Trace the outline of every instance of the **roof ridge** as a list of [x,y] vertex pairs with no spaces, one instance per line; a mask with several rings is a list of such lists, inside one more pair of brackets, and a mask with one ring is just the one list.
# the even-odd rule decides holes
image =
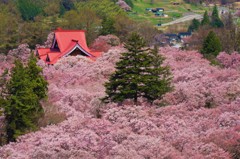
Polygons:
[[55,30],[54,32],[56,33],[57,32],[86,32],[86,30]]

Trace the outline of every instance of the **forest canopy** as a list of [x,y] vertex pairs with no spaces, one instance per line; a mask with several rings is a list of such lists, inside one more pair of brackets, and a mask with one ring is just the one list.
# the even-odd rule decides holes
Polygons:
[[[123,9],[116,5],[114,0],[92,0],[88,1],[84,0],[44,0],[40,1],[36,0],[3,0],[0,4],[0,17],[2,20],[0,24],[0,53],[7,54],[9,50],[16,48],[19,44],[26,43],[29,45],[31,49],[35,48],[36,44],[43,44],[49,33],[59,27],[66,29],[80,29],[87,30],[87,39],[89,45],[100,35],[113,34],[120,36],[121,40],[125,40],[125,37],[134,30],[139,30],[145,38],[151,39],[154,31],[155,32],[153,26],[147,24],[141,25],[129,18]],[[144,31],[141,31],[141,28],[152,30],[148,32]]]

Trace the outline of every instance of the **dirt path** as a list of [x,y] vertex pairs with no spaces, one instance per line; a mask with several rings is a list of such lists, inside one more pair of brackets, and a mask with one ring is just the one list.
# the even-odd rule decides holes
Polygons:
[[203,16],[198,14],[191,14],[193,15],[188,15],[181,18],[175,20],[171,22],[162,24],[162,26],[166,26],[175,24],[183,22],[188,21],[195,19],[198,19],[199,20],[203,18]]

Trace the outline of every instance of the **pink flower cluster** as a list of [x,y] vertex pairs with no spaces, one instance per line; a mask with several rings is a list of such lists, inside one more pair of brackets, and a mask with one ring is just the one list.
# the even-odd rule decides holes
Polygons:
[[218,60],[224,67],[229,68],[233,68],[239,70],[240,70],[240,54],[236,52],[234,52],[230,54],[224,53],[226,52],[221,52],[217,57]]
[[107,35],[105,36],[100,36],[96,39],[95,40],[91,46],[89,47],[92,49],[98,51],[106,52],[111,48],[114,46],[118,46],[122,43],[120,43],[120,39],[117,36],[113,35]]
[[13,66],[14,61],[17,59],[18,59],[25,63],[27,62],[29,57],[31,53],[31,49],[30,51],[28,44],[22,44],[17,47],[19,48],[14,49],[9,51],[7,55],[0,55],[0,74],[2,74],[5,69],[9,69],[8,70],[12,68]]
[[54,32],[50,32],[52,33],[49,33],[47,39],[44,43],[44,45],[37,44],[36,47],[37,48],[50,48],[53,42],[54,36]]
[[131,9],[131,7],[123,0],[117,0],[119,1],[115,3],[118,5],[120,6],[118,7],[120,7],[126,11],[130,11]]
[[[183,159],[187,158],[192,159],[228,159],[239,153],[240,135],[240,71],[233,67],[223,68],[210,65],[208,61],[202,58],[200,54],[194,51],[183,51],[172,48],[161,48],[159,52],[166,57],[165,64],[170,66],[173,74],[173,80],[174,90],[164,96],[163,100],[157,102],[166,107],[161,107],[157,105],[151,106],[143,100],[138,107],[127,100],[122,106],[112,103],[106,105],[100,102],[99,98],[103,97],[105,89],[103,85],[108,79],[110,75],[114,70],[115,63],[119,60],[120,53],[126,51],[123,48],[117,47],[103,54],[103,56],[94,62],[79,57],[75,58],[70,57],[62,60],[57,64],[53,66],[47,66],[40,62],[38,63],[44,67],[44,75],[50,84],[49,87],[49,102],[58,107],[60,112],[64,112],[67,116],[66,120],[56,125],[50,125],[38,131],[24,135],[19,138],[17,143],[11,143],[0,148],[0,158],[38,158],[45,159],[50,158],[54,159],[61,158],[84,158],[88,159],[101,158],[110,159],[115,158],[122,159],[126,158],[135,159],[142,159],[146,158],[157,159],[166,158],[179,159]],[[102,118],[96,118],[96,113],[100,114]]]

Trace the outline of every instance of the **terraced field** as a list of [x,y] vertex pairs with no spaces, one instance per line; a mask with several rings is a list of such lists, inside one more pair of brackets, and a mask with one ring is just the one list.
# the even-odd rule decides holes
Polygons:
[[[194,13],[203,14],[206,8],[199,6],[191,5],[186,3],[181,0],[176,1],[164,0],[133,0],[134,6],[132,12],[129,12],[129,16],[137,20],[150,22],[155,25],[167,23],[173,21],[186,15]],[[164,8],[164,14],[168,15],[166,16],[168,17],[159,16],[155,16],[155,14],[150,11],[145,10],[148,8]],[[179,3],[179,5],[175,5],[172,3]]]

